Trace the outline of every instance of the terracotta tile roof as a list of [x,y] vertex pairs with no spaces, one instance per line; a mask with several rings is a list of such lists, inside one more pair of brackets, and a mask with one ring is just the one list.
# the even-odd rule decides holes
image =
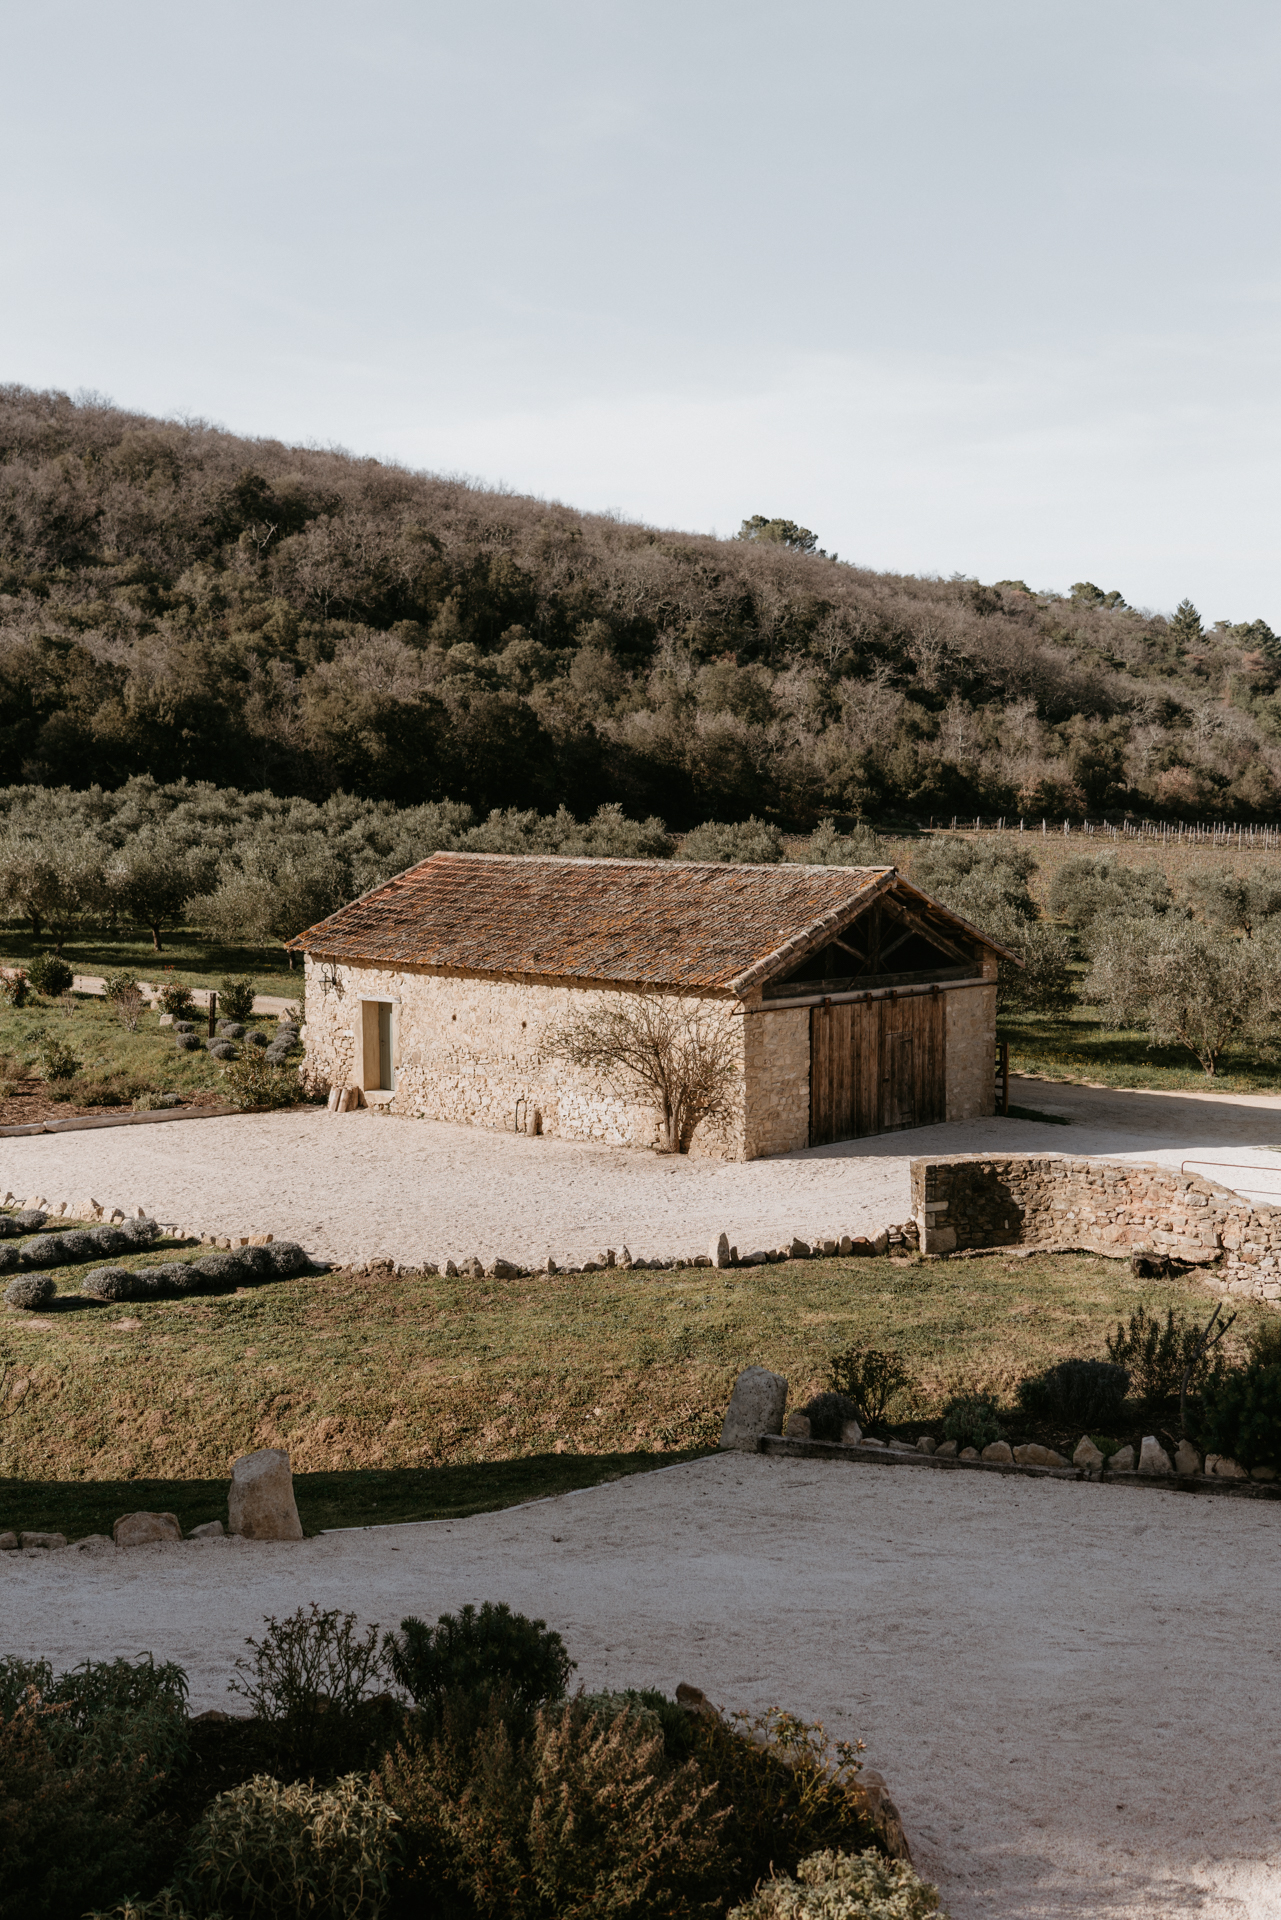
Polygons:
[[380,886],[287,943],[330,959],[393,970],[402,965],[449,968],[466,973],[549,976],[740,992],[790,968],[896,881],[894,868],[841,868],[440,853]]

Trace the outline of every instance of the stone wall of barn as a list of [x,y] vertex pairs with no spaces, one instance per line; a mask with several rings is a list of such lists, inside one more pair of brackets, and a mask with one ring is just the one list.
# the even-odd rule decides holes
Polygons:
[[[745,1159],[785,1153],[808,1147],[810,1122],[810,1010],[806,1007],[759,1014],[751,1010],[744,1015],[746,1076],[745,1105]],[[757,995],[749,1005],[760,1003]]]
[[[660,1141],[658,1115],[648,1104],[619,1097],[607,1084],[557,1058],[546,1043],[554,1026],[593,1002],[609,1002],[627,990],[410,969],[382,970],[331,963],[308,954],[305,969],[305,1070],[311,1087],[360,1086],[369,1101],[394,1114],[625,1146],[652,1147]],[[364,1059],[363,1001],[391,1000],[395,1090],[380,1096]],[[691,1152],[722,1158],[745,1158],[743,1074],[740,1068],[738,1108],[728,1127],[697,1130]],[[727,1021],[741,1060],[745,1023],[733,999],[689,1001]]]
[[959,1121],[994,1114],[995,1106],[996,984],[989,987],[954,990],[946,994],[945,1023],[946,1120]]

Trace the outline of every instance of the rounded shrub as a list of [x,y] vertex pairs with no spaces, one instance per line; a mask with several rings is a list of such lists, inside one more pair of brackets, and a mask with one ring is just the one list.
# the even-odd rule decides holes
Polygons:
[[955,1396],[944,1409],[942,1424],[944,1439],[955,1441],[961,1449],[971,1445],[980,1451],[986,1446],[1004,1437],[995,1403],[989,1395]]
[[108,1222],[103,1222],[86,1231],[86,1237],[92,1244],[94,1252],[107,1254],[122,1254],[132,1249],[134,1243],[121,1226]]
[[33,1310],[46,1306],[54,1299],[57,1289],[53,1276],[46,1273],[29,1273],[12,1280],[5,1289],[4,1300],[9,1306],[26,1310]]
[[487,1693],[502,1685],[525,1708],[564,1698],[573,1666],[560,1635],[542,1620],[513,1613],[507,1603],[485,1602],[479,1610],[466,1604],[457,1615],[440,1615],[434,1628],[411,1616],[402,1621],[399,1635],[387,1634],[385,1645],[394,1677],[419,1706],[438,1705],[450,1692]]
[[63,1263],[77,1264],[95,1257],[97,1250],[88,1230],[74,1229],[65,1232],[58,1236],[60,1243],[60,1256]]
[[237,1249],[237,1253],[247,1272],[257,1277],[264,1278],[276,1277],[276,1271],[269,1246],[247,1246]]
[[832,1849],[801,1860],[795,1878],[775,1875],[762,1882],[747,1903],[733,1908],[727,1920],[925,1920],[940,1914],[937,1887],[921,1879],[907,1861],[888,1859],[874,1847],[855,1855]]
[[221,1060],[233,1060],[239,1057],[237,1048],[231,1040],[223,1038],[215,1040],[209,1044],[207,1050],[211,1057]]
[[158,995],[158,1002],[162,1012],[174,1016],[175,1020],[185,1017],[193,1009],[194,999],[192,991],[188,986],[175,982],[169,982],[162,987]]
[[310,1265],[309,1256],[299,1244],[285,1240],[273,1242],[263,1250],[269,1257],[273,1272],[279,1277],[293,1277],[307,1270]]
[[204,1043],[199,1036],[194,1033],[184,1033],[178,1035],[175,1043],[178,1051],[188,1053],[203,1050]]
[[127,1243],[136,1248],[146,1248],[160,1235],[159,1223],[147,1217],[139,1217],[120,1223],[118,1230],[124,1237]]
[[22,1236],[36,1232],[45,1225],[48,1215],[39,1209],[21,1209],[11,1214],[0,1214],[0,1238],[9,1238]]
[[238,1020],[226,1019],[217,1022],[217,1031],[220,1036],[233,1040],[238,1040],[244,1037],[246,1030],[245,1024]]
[[1021,1410],[1035,1418],[1088,1429],[1095,1426],[1108,1427],[1121,1419],[1123,1404],[1129,1389],[1129,1373],[1122,1365],[1091,1359],[1069,1359],[1019,1382],[1015,1394]]
[[74,977],[71,967],[59,956],[52,954],[39,955],[27,968],[27,976],[38,992],[51,999],[70,991]]
[[1273,1360],[1253,1360],[1245,1366],[1228,1370],[1205,1385],[1197,1435],[1206,1451],[1222,1453],[1248,1468],[1259,1466],[1281,1467],[1281,1358]]
[[27,1242],[22,1249],[22,1261],[25,1266],[35,1268],[64,1262],[68,1257],[64,1250],[65,1236],[57,1234],[39,1234]]
[[181,1019],[175,1019],[172,1024],[172,1030],[174,1034],[191,1034],[195,1029],[192,1021]]
[[267,1048],[262,1057],[270,1065],[276,1067],[283,1067],[288,1061],[288,1050],[274,1043]]
[[139,1289],[133,1272],[117,1266],[104,1266],[92,1270],[81,1282],[81,1291],[94,1298],[112,1302],[129,1300],[139,1296]]
[[816,1396],[801,1410],[810,1422],[811,1438],[839,1443],[845,1421],[861,1421],[860,1409],[853,1399],[838,1392],[824,1392]]
[[138,990],[138,983],[134,976],[126,970],[117,970],[107,975],[105,982],[105,994],[108,1000],[112,1001],[129,996]]
[[193,1264],[185,1262],[166,1262],[151,1271],[158,1275],[164,1274],[167,1285],[174,1295],[185,1295],[199,1292],[204,1284],[203,1277],[196,1272]]
[[22,1256],[20,1248],[15,1244],[0,1243],[0,1273],[18,1270],[22,1265]]
[[264,1049],[270,1044],[268,1036],[260,1030],[256,1029],[248,1032],[245,1036],[249,1044],[257,1048]]
[[249,1271],[238,1250],[220,1250],[203,1256],[192,1263],[193,1270],[199,1274],[204,1282],[217,1286],[241,1284]]

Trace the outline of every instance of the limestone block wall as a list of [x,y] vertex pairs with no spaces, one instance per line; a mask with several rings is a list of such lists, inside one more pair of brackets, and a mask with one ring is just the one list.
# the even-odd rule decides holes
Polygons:
[[[545,1042],[553,1026],[586,1004],[612,998],[613,990],[568,981],[552,983],[513,977],[478,977],[408,967],[395,970],[353,967],[306,956],[306,1074],[312,1086],[370,1086],[364,1055],[368,1020],[361,1003],[390,1000],[395,1088],[379,1101],[392,1113],[486,1127],[641,1147],[655,1146],[660,1138],[657,1113],[645,1103],[621,1098],[608,1085],[554,1057]],[[745,1158],[745,1070],[740,1071],[737,1109],[726,1127],[696,1132],[691,1152],[733,1159]],[[727,1021],[741,1060],[744,1046],[744,1022],[739,1004],[729,997],[688,1002]]]
[[1281,1299],[1281,1210],[1257,1209],[1240,1196],[1197,1177],[1178,1174],[1158,1166],[1076,1158],[1058,1154],[998,1156],[966,1155],[914,1160],[911,1171],[912,1203],[923,1251],[935,1253],[1023,1244],[1082,1248],[1119,1256],[1140,1248],[1197,1264],[1222,1263],[1231,1290],[1244,1290],[1266,1299]]
[[995,1113],[996,984],[989,986],[950,991],[945,994],[945,1116],[948,1121],[965,1120]]
[[804,1007],[760,1014],[758,997],[744,1014],[746,1091],[745,1110],[745,1159],[785,1153],[809,1146],[810,1116],[810,1010]]

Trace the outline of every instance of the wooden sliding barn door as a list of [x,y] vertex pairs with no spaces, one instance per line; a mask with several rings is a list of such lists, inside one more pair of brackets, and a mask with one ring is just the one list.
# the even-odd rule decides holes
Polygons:
[[929,1124],[945,1117],[945,1082],[943,997],[925,994],[811,1009],[810,1144],[815,1145]]

